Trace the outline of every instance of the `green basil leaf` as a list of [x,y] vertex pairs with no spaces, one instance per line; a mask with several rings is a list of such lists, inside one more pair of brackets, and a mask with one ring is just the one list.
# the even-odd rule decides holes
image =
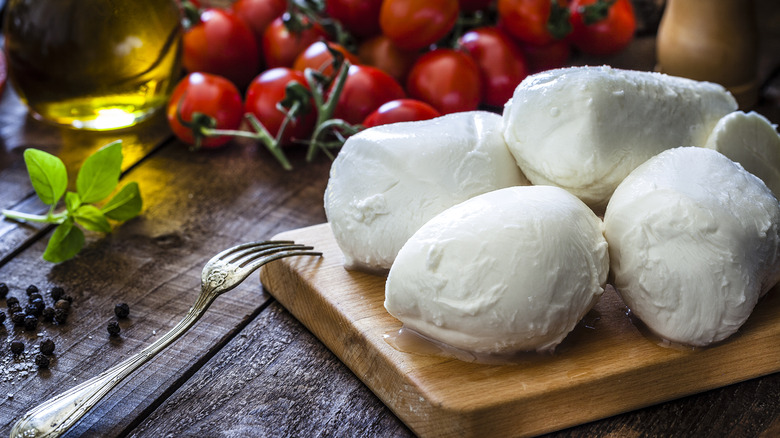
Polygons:
[[102,212],[96,207],[92,205],[83,205],[75,212],[74,217],[75,221],[86,229],[92,231],[107,233],[111,232],[111,227],[108,221]]
[[57,226],[49,241],[46,249],[43,255],[44,260],[54,263],[59,263],[74,257],[82,248],[84,244],[84,234],[79,228],[75,227],[73,221],[69,219]]
[[111,194],[118,184],[123,156],[122,151],[121,141],[115,141],[103,147],[87,158],[78,173],[76,183],[77,191],[80,196],[83,203],[93,203],[102,200]]
[[67,189],[68,179],[66,168],[64,164],[58,157],[43,151],[35,149],[27,149],[24,153],[24,158],[31,182],[34,189],[41,201],[47,205],[55,206]]
[[110,219],[120,221],[126,221],[136,216],[141,212],[142,206],[142,201],[137,182],[131,182],[126,185],[106,204],[102,207],[101,211]]
[[74,192],[68,191],[65,195],[65,201],[67,210],[71,215],[75,213],[77,209],[82,205],[81,200],[78,194]]

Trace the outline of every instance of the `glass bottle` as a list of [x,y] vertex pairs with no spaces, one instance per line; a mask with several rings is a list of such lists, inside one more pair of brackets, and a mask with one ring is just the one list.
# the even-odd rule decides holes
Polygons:
[[8,0],[4,23],[5,47],[10,82],[35,118],[81,129],[106,130],[132,126],[165,106],[168,97],[179,77],[182,29],[178,5],[172,0]]

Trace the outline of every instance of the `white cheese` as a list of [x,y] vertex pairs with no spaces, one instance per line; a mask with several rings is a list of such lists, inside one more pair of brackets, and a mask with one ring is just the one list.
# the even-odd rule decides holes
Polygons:
[[607,245],[602,232],[602,222],[582,201],[562,189],[549,186],[526,186],[507,188],[480,195],[446,210],[429,221],[413,235],[400,251],[386,281],[385,308],[408,328],[455,348],[481,354],[508,354],[524,351],[547,351],[559,344],[603,293],[609,265]]
[[763,116],[755,112],[744,113],[739,110],[722,117],[711,133],[706,143],[705,147],[717,150],[732,160],[739,163],[748,171],[762,179],[778,198],[780,194],[780,139],[775,126]]
[[324,199],[325,210],[336,240],[345,258],[345,267],[386,273],[401,247],[414,232],[432,217],[449,207],[477,195],[496,189],[528,183],[507,149],[501,133],[501,116],[486,112],[462,112],[424,121],[399,123],[369,128],[349,138],[333,163]]
[[666,149],[683,146],[704,146],[710,132],[721,117],[737,109],[736,101],[722,86],[654,73],[622,70],[605,67],[571,67],[532,75],[519,84],[504,110],[504,135],[510,149],[524,173],[533,184],[547,184],[562,187],[579,197],[596,211],[601,213],[615,188],[629,172],[649,158]]
[[706,148],[686,147],[665,151],[638,167],[619,185],[607,207],[604,222],[615,286],[628,307],[650,330],[665,340],[693,346],[702,346],[723,340],[737,331],[750,315],[760,296],[776,283],[780,274],[780,236],[780,208],[776,199],[762,181],[718,152]]

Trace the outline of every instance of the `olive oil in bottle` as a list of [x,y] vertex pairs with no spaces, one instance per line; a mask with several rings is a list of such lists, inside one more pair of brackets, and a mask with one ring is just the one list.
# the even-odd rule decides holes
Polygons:
[[4,21],[5,46],[10,82],[33,116],[39,119],[82,129],[107,130],[132,126],[164,106],[180,74],[181,35],[180,12],[174,0],[9,0]]

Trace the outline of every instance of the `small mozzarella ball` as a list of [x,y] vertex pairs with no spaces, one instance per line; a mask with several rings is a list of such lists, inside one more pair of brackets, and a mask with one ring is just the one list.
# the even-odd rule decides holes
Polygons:
[[736,332],[748,318],[761,295],[777,282],[780,274],[780,238],[778,234],[780,223],[780,206],[771,192],[762,181],[717,151],[695,147],[686,147],[665,151],[635,169],[617,188],[607,208],[604,220],[615,286],[628,307],[650,330],[665,340],[693,346],[704,346],[725,339]]
[[509,354],[524,351],[549,351],[560,343],[603,293],[609,265],[606,241],[603,236],[601,220],[579,199],[562,189],[548,186],[526,186],[501,189],[478,196],[450,208],[433,218],[417,231],[401,249],[386,281],[385,308],[408,328],[455,348],[481,354]]

